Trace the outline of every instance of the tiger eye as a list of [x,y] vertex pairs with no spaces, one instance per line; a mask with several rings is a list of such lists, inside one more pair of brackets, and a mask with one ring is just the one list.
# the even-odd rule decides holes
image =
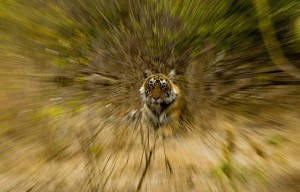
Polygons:
[[162,84],[161,82],[161,87],[164,88],[168,87],[167,86],[167,83],[163,82]]
[[151,78],[148,82],[148,87],[153,88],[154,86],[154,80],[152,79]]

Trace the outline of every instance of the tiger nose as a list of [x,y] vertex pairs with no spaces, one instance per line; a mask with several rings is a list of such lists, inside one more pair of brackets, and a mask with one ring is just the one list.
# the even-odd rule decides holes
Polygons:
[[157,100],[161,97],[158,95],[154,95],[153,98],[155,100]]
[[155,83],[153,92],[152,97],[154,100],[158,100],[160,97],[160,85],[159,80],[156,80]]

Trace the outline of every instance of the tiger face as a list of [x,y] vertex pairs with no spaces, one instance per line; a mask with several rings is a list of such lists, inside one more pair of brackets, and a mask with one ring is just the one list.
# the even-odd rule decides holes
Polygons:
[[178,94],[178,90],[177,86],[174,85],[172,79],[172,73],[174,73],[175,72],[171,72],[168,76],[164,74],[154,74],[148,73],[144,82],[140,90],[141,97],[148,107],[153,109],[155,113],[159,114],[163,109],[167,107],[171,104],[176,100]]
[[178,127],[179,120],[181,115],[182,109],[184,105],[184,100],[179,88],[174,84],[173,80],[175,75],[175,71],[173,69],[168,75],[162,74],[152,74],[149,70],[145,74],[145,79],[139,91],[140,91],[141,96],[144,106],[141,111],[142,113],[142,118],[143,122],[152,124],[155,129],[171,126],[174,127]]

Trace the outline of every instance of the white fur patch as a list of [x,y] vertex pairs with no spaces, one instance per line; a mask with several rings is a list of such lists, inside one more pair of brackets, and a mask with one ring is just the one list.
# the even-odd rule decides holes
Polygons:
[[143,85],[139,90],[141,96],[143,101],[145,102],[147,99],[145,92],[145,89]]

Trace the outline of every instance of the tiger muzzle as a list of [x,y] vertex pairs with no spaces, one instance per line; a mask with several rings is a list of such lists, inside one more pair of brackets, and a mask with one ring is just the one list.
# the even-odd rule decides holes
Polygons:
[[161,98],[163,94],[163,91],[161,90],[159,81],[156,81],[156,82],[152,91],[152,94],[150,96],[155,100],[157,100]]

